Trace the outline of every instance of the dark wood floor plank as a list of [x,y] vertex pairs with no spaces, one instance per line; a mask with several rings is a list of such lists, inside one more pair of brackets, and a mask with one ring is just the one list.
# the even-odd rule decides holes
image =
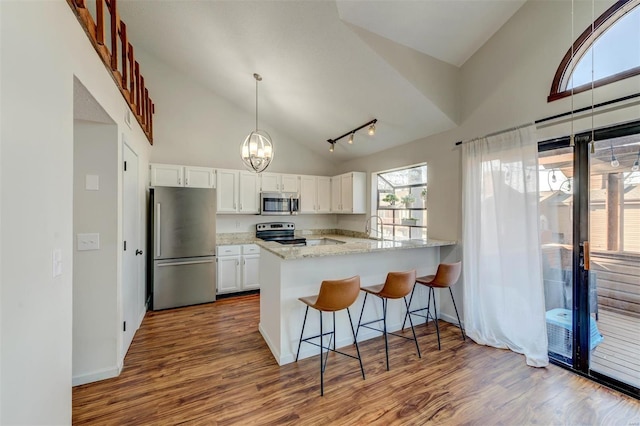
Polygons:
[[188,308],[148,313],[129,350],[120,377],[73,388],[73,423],[79,425],[165,425],[334,424],[362,425],[375,424],[630,424],[640,422],[640,402],[554,366],[536,369],[526,366],[523,356],[507,351],[478,345],[469,340],[463,342],[458,328],[441,321],[442,350],[438,351],[434,327],[416,327],[423,357],[418,359],[413,342],[390,336],[390,372],[386,370],[383,338],[370,339],[360,345],[367,379],[362,381],[357,360],[330,353],[325,379],[325,397],[319,397],[319,362],[317,356],[279,367],[257,330],[259,319],[259,295],[253,295]]

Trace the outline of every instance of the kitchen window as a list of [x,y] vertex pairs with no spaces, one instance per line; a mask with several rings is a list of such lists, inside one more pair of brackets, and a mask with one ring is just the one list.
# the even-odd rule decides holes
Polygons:
[[427,164],[421,164],[404,168],[381,172],[377,173],[377,209],[376,214],[382,219],[384,238],[403,239],[427,239]]

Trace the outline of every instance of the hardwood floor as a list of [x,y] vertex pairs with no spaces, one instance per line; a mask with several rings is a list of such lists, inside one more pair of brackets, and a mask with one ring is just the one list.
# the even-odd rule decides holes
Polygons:
[[120,377],[73,388],[73,424],[109,425],[182,424],[186,425],[315,424],[501,424],[514,425],[537,424],[603,424],[640,425],[640,402],[555,366],[538,369],[526,366],[523,356],[507,351],[478,345],[469,340],[463,343],[457,327],[441,322],[442,351],[438,351],[434,327],[416,327],[423,358],[417,358],[413,341],[390,337],[390,371],[385,370],[384,341],[378,337],[360,345],[366,376],[363,381],[356,360],[334,354],[330,355],[325,377],[325,397],[319,397],[319,362],[316,356],[279,368],[257,329],[259,320],[259,295],[254,295],[187,308],[148,313],[132,344]]

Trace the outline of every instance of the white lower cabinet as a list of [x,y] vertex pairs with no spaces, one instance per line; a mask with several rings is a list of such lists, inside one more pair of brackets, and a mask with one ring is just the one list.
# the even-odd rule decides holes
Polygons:
[[226,245],[217,247],[217,293],[219,294],[240,292],[259,289],[259,260],[260,256],[259,247],[254,244],[246,244],[244,245]]

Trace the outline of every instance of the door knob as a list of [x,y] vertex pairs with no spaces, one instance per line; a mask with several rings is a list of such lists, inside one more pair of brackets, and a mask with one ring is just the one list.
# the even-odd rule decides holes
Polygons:
[[141,255],[144,253],[142,252],[144,251],[140,250],[137,249],[135,253],[135,255]]

